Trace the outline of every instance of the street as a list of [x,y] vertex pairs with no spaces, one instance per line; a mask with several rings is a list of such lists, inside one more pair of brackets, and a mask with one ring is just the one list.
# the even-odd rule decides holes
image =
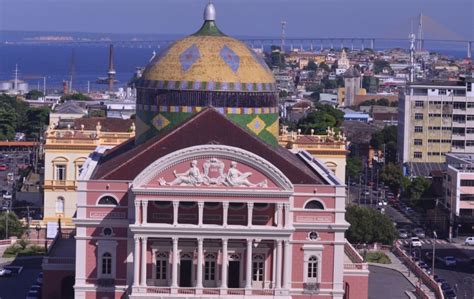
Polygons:
[[27,294],[30,287],[34,284],[39,272],[41,271],[41,267],[42,257],[36,257],[34,258],[19,259],[12,262],[9,266],[15,266],[22,267],[22,271],[18,274],[13,275],[10,277],[0,277],[0,299],[10,299],[25,298]]
[[376,266],[369,265],[370,272],[369,277],[369,299],[377,299],[381,298],[390,299],[406,299],[407,297],[405,291],[410,291],[414,289],[413,285],[399,272],[394,270]]

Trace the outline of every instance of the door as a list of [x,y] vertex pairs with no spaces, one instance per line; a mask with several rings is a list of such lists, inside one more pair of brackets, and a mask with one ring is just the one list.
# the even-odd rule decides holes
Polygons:
[[264,265],[265,257],[262,255],[254,255],[252,265],[252,286],[258,288],[263,288],[264,286]]
[[240,261],[229,261],[228,276],[228,287],[231,288],[239,288],[240,286]]
[[181,260],[180,263],[180,284],[179,282],[180,287],[191,287],[191,277],[192,265],[192,261],[190,260]]

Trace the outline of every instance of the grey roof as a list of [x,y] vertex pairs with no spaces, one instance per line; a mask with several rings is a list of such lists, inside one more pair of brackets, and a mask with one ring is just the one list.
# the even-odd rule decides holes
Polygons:
[[347,78],[360,77],[360,72],[352,66],[342,75]]
[[444,163],[439,163],[419,162],[408,162],[408,172],[410,176],[414,176],[416,177],[420,176],[425,177],[431,177],[433,172],[437,172],[444,171],[446,167]]
[[86,114],[86,111],[73,101],[69,101],[59,106],[55,109],[54,113],[74,114]]

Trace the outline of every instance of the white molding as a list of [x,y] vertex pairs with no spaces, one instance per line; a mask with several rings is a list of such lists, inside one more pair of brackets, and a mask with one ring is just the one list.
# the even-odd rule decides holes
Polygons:
[[205,197],[210,196],[241,197],[246,198],[251,197],[270,198],[287,198],[293,194],[293,191],[276,190],[241,188],[230,188],[208,189],[184,188],[156,187],[158,188],[132,188],[133,193],[136,195],[148,195],[171,196],[192,196],[196,197],[198,196]]
[[[116,278],[116,270],[117,266],[116,261],[116,255],[117,257],[116,249],[119,242],[112,240],[102,240],[104,239],[96,241],[97,258],[96,260],[97,278]],[[111,274],[102,274],[102,255],[107,252],[111,254]]]
[[235,147],[220,145],[210,145],[208,144],[189,147],[171,153],[162,157],[154,162],[142,171],[133,181],[133,187],[139,187],[148,184],[158,173],[162,172],[179,163],[193,159],[206,158],[211,158],[211,157],[227,159],[245,164],[259,171],[270,179],[274,183],[281,188],[288,191],[294,191],[293,185],[289,179],[276,167],[266,160],[248,151]]

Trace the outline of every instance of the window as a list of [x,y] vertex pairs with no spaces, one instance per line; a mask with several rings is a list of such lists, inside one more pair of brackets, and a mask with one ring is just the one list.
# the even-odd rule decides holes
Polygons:
[[234,210],[238,210],[243,209],[245,205],[243,204],[245,203],[229,203],[229,209]]
[[197,202],[181,202],[179,203],[180,207],[181,207],[185,209],[191,209],[197,206]]
[[66,180],[66,165],[58,164],[60,165],[55,165],[55,180],[64,181]]
[[453,115],[453,121],[460,123],[464,123],[466,119],[465,115]]
[[258,211],[262,211],[267,209],[269,206],[269,204],[267,203],[255,203],[254,205],[254,209]]
[[419,108],[423,108],[424,106],[424,105],[423,101],[415,101],[415,107]]
[[252,280],[255,281],[261,282],[263,281],[264,271],[264,256],[260,255],[256,255],[253,257],[252,272]]
[[56,213],[64,213],[64,198],[62,197],[58,197],[56,201]]
[[423,114],[421,113],[416,113],[415,116],[415,120],[423,120]]
[[474,120],[474,115],[467,115],[467,120],[470,121]]
[[474,180],[469,180],[463,179],[465,180],[461,180],[460,185],[463,186],[473,187],[474,185]]
[[315,209],[324,210],[324,206],[323,205],[320,201],[316,200],[312,200],[306,204],[304,208],[307,209]]
[[156,279],[161,280],[166,280],[167,278],[167,273],[168,257],[166,253],[161,253],[157,252],[156,255]]
[[474,134],[474,128],[467,128],[466,131],[467,134]]
[[414,139],[414,145],[422,145],[422,139]]
[[454,109],[458,109],[465,110],[466,108],[466,103],[464,102],[455,102],[453,103],[453,107]]
[[103,228],[102,235],[105,236],[112,236],[113,232],[112,228],[108,227],[104,227],[106,228]]
[[446,95],[447,94],[447,90],[445,89],[439,89],[438,94],[441,95]]
[[318,262],[317,257],[313,256],[311,256],[308,261],[308,267],[307,278],[311,280],[316,280],[318,275]]
[[421,126],[415,126],[414,131],[417,133],[422,133],[423,131],[423,127]]
[[311,240],[317,240],[319,237],[318,233],[314,231],[312,231],[308,234],[308,238]]
[[472,82],[467,82],[466,88],[467,92],[471,92],[472,90]]
[[112,255],[109,253],[107,252],[102,255],[102,266],[101,273],[104,275],[111,275],[112,273]]
[[414,158],[418,158],[421,159],[422,157],[422,152],[414,152]]
[[103,196],[103,197],[99,199],[98,204],[101,205],[118,205],[118,204],[115,198],[111,196]]
[[209,281],[214,281],[216,278],[216,255],[212,254],[207,254],[205,259],[204,276],[204,280]]

